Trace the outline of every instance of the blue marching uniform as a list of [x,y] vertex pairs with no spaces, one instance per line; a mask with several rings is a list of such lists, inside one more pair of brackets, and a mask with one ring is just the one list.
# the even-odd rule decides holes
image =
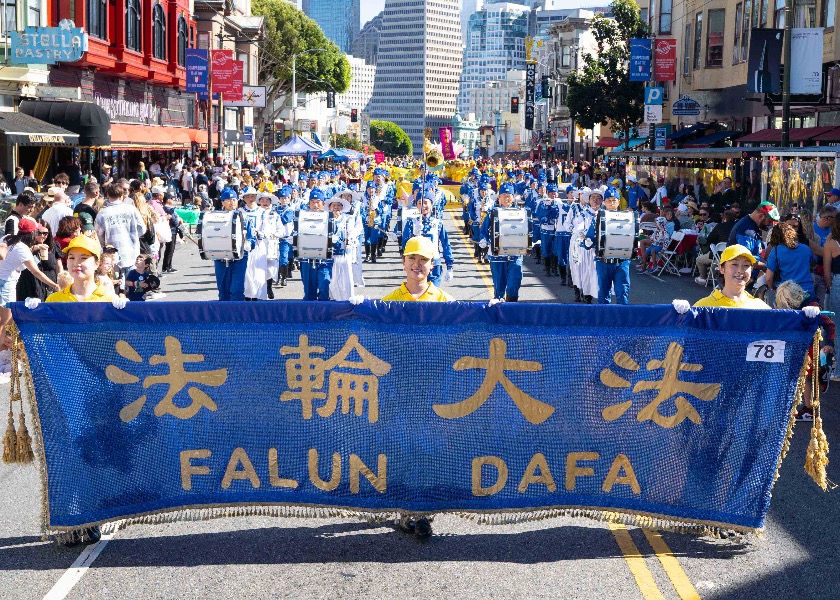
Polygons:
[[545,268],[544,273],[549,276],[553,274],[552,269],[557,267],[557,263],[554,252],[554,243],[556,223],[560,215],[560,210],[555,202],[548,198],[544,198],[537,210],[537,216],[540,226],[540,233],[542,252]]
[[569,258],[572,230],[572,214],[571,205],[558,198],[554,200],[558,207],[559,215],[556,223],[554,253],[556,262],[555,267],[559,267],[561,279],[561,284],[567,285],[570,280],[570,275],[567,269],[569,262]]
[[280,281],[281,286],[286,286],[286,280],[289,276],[289,267],[294,255],[292,242],[290,237],[294,229],[294,224],[296,213],[290,206],[280,207],[279,204],[276,209],[281,223],[285,228],[287,235],[279,240],[279,251],[278,258]]
[[440,285],[443,272],[442,264],[446,264],[447,268],[451,270],[454,263],[454,259],[448,237],[442,221],[436,217],[426,217],[408,219],[404,227],[402,239],[402,250],[409,239],[416,235],[426,237],[432,240],[435,248],[435,257],[433,261],[433,267],[428,277],[428,281],[436,286]]
[[[523,255],[504,255],[494,256],[491,252],[488,256],[494,290],[494,299],[512,302],[518,301],[519,291],[522,280]],[[484,219],[480,229],[481,238],[486,242],[488,246],[492,244],[490,228],[490,215],[488,214]]]
[[[301,260],[300,268],[301,272],[301,277],[304,289],[304,301],[327,301],[330,299],[329,294],[329,289],[332,278],[333,260],[311,260]],[[343,254],[346,242],[341,235],[337,238],[333,236],[333,254]],[[339,224],[337,222],[334,227],[338,228]]]
[[[595,264],[598,287],[598,304],[610,304],[614,287],[617,304],[629,305],[630,279],[630,259],[610,258],[602,258],[596,254]],[[594,248],[596,244],[595,218],[592,222],[586,234],[586,239],[590,240]]]

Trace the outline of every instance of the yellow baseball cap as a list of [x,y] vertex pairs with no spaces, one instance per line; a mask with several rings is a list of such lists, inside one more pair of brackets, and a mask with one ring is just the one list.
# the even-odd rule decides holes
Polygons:
[[99,242],[85,235],[79,235],[72,239],[65,249],[65,255],[69,254],[72,249],[77,248],[82,249],[94,256],[98,261],[101,256],[102,250]]
[[735,258],[742,257],[747,258],[753,265],[757,262],[751,251],[743,245],[736,244],[727,247],[721,255],[720,262],[722,264]]
[[428,238],[420,236],[415,236],[408,240],[404,249],[403,256],[413,255],[418,255],[429,259],[433,259],[435,255],[435,250],[433,242]]

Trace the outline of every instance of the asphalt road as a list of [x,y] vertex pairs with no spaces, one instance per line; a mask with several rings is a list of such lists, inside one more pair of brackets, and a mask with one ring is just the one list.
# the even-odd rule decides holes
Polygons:
[[[39,539],[40,488],[35,466],[0,466],[0,599],[59,598],[357,598],[697,598],[839,598],[840,577],[840,491],[824,493],[812,483],[802,469],[810,426],[797,424],[792,446],[776,486],[763,538],[724,541],[667,533],[662,534],[568,518],[524,524],[487,526],[449,516],[435,518],[435,536],[421,544],[391,527],[340,519],[296,519],[242,518],[130,527],[87,549],[61,547]],[[175,263],[179,273],[164,276],[164,297],[158,300],[214,300],[216,296],[212,264],[199,259],[194,245],[178,246]],[[693,301],[709,292],[685,277],[657,279],[632,273],[631,303],[668,302],[677,296]],[[487,267],[477,268],[461,236],[452,235],[456,256],[455,280],[445,288],[458,299],[489,300]],[[573,293],[552,278],[545,279],[528,258],[521,299],[528,302],[573,302]],[[365,294],[375,299],[399,285],[401,274],[395,249],[390,245],[383,261],[367,267]],[[833,388],[824,402],[825,430],[831,445],[840,443],[837,393]],[[284,289],[276,288],[277,299],[301,299],[302,287],[296,278]],[[829,478],[840,482],[840,466],[829,464]]]

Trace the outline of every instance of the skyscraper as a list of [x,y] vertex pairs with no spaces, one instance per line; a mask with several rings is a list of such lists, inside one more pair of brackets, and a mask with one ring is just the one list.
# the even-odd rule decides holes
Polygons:
[[415,154],[422,151],[423,128],[430,127],[437,135],[437,128],[451,125],[451,119],[455,113],[462,51],[460,24],[459,0],[425,0],[409,2],[402,0],[385,0],[377,63],[376,79],[370,109],[372,118],[395,122],[406,131],[412,141]]
[[463,57],[463,68],[460,79],[458,107],[462,115],[475,110],[469,104],[469,90],[483,86],[485,82],[504,79],[509,70],[523,69],[525,64],[525,38],[528,33],[529,7],[518,3],[499,2],[485,4],[483,8],[469,17]]
[[360,0],[303,0],[302,9],[305,14],[314,20],[320,26],[327,38],[333,41],[346,54],[350,54],[353,40],[360,31]]

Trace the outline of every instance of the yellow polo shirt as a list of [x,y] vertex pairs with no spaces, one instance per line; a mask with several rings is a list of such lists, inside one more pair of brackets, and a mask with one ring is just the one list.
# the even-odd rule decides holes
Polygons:
[[737,302],[728,297],[723,295],[721,291],[716,289],[708,296],[700,300],[693,305],[696,307],[711,307],[734,308],[759,309],[769,309],[772,308],[763,301],[745,293],[747,299],[742,302]]
[[400,287],[383,297],[382,300],[387,301],[398,301],[411,302],[415,301],[426,302],[444,302],[455,301],[454,298],[444,291],[436,287],[434,284],[430,283],[427,289],[420,298],[415,298],[407,289],[404,282]]
[[[46,302],[80,302],[71,291],[71,286],[66,287],[68,288],[52,293],[47,297]],[[113,302],[113,296],[104,288],[98,283],[92,295],[84,301],[87,302]]]

